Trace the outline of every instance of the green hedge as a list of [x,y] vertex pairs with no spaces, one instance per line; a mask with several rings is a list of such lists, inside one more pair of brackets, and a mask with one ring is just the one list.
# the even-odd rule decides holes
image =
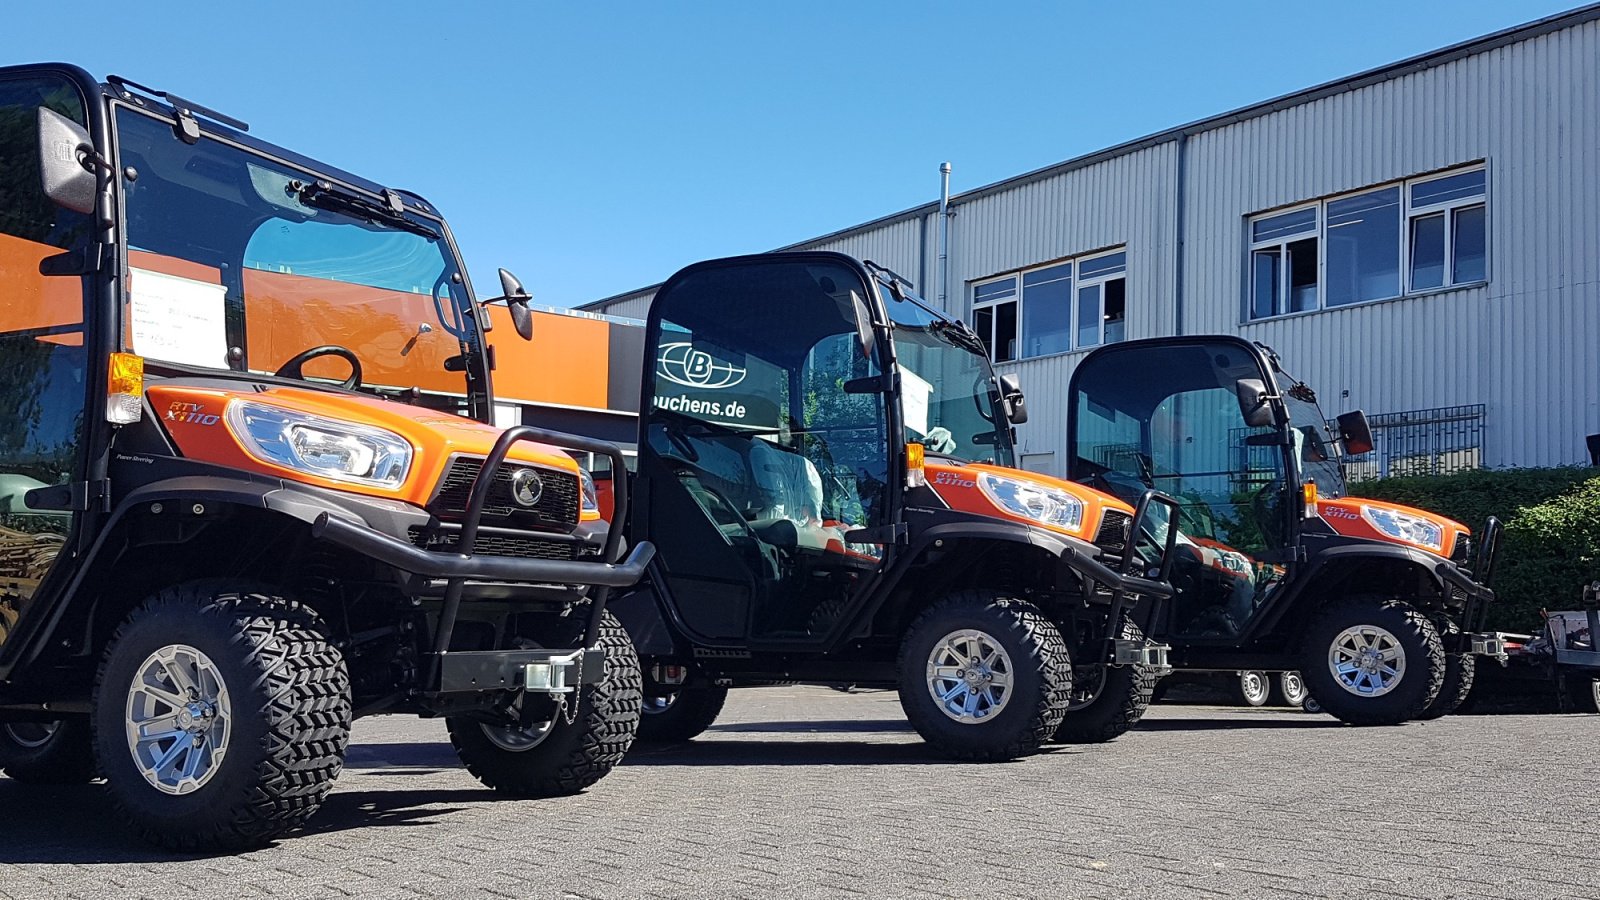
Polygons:
[[1498,601],[1490,613],[1489,628],[1527,632],[1540,627],[1539,609],[1571,609],[1579,600],[1581,585],[1600,577],[1600,472],[1588,466],[1538,469],[1478,470],[1453,475],[1392,478],[1350,485],[1350,494],[1423,508],[1462,522],[1477,532],[1490,514],[1498,517],[1507,526],[1494,584]]

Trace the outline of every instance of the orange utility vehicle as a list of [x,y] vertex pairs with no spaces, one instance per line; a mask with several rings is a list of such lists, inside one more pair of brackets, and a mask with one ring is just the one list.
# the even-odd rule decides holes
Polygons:
[[[103,776],[115,804],[145,837],[169,847],[254,846],[300,824],[319,806],[341,767],[353,717],[390,711],[444,717],[460,758],[487,785],[524,797],[575,792],[603,777],[630,745],[641,707],[638,657],[606,606],[607,588],[633,585],[653,551],[642,542],[623,560],[619,536],[601,521],[591,481],[561,447],[622,459],[615,446],[570,435],[490,427],[490,307],[474,299],[445,221],[428,203],[252,138],[243,123],[120,78],[100,83],[73,66],[0,67],[0,539],[0,766],[14,779],[67,783]],[[527,295],[504,273],[504,323],[529,336]]]
[[1298,670],[1311,699],[1339,719],[1356,724],[1388,724],[1443,715],[1457,708],[1471,688],[1477,655],[1503,656],[1503,636],[1480,632],[1493,594],[1489,587],[1501,525],[1491,517],[1475,545],[1467,527],[1428,511],[1346,496],[1340,458],[1372,450],[1372,434],[1361,411],[1341,415],[1332,433],[1311,388],[1289,375],[1271,349],[1233,336],[1201,335],[1130,341],[1100,347],[1077,364],[1069,389],[1068,459],[1071,479],[1128,499],[1155,488],[1178,501],[1179,544],[1172,570],[1176,595],[1158,632],[1172,645],[1172,661],[1177,670]]
[[786,682],[897,687],[908,720],[933,747],[956,758],[995,760],[1029,753],[1048,740],[1099,741],[1120,735],[1144,712],[1165,648],[1143,636],[1169,593],[1159,552],[1129,553],[1130,536],[1156,529],[1144,523],[1166,501],[1152,490],[1125,502],[1090,489],[1014,468],[1012,425],[1025,419],[1024,398],[1014,381],[994,375],[977,335],[925,305],[890,271],[836,253],[778,253],[702,262],[678,272],[654,295],[646,330],[637,471],[630,481],[634,512],[616,514],[632,538],[659,547],[647,581],[614,604],[646,663],[646,711],[640,737],[688,739],[712,724],[730,687]]

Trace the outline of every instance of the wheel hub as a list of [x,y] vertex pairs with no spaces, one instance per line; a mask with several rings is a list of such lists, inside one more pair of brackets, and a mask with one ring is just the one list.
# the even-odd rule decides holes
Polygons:
[[1339,685],[1348,692],[1366,698],[1381,696],[1393,690],[1404,677],[1406,661],[1404,648],[1394,634],[1379,626],[1359,625],[1345,629],[1334,640],[1330,648],[1328,662],[1330,671]]
[[151,785],[166,794],[183,795],[199,789],[215,775],[227,751],[231,730],[231,701],[219,668],[201,650],[185,645],[173,644],[156,650],[138,667],[128,691],[125,722],[128,747],[138,770]]
[[1013,668],[1008,654],[991,635],[972,629],[963,629],[950,634],[936,644],[929,656],[926,669],[928,689],[936,705],[950,718],[965,725],[986,721],[1004,709],[1010,698]]

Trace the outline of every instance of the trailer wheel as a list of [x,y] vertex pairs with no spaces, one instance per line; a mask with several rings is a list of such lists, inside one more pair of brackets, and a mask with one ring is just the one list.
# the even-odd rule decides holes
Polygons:
[[699,736],[713,724],[723,707],[728,695],[728,689],[707,684],[697,685],[686,685],[673,694],[644,698],[638,732],[638,741],[642,743],[662,743],[687,741]]
[[[577,692],[579,707],[576,717],[569,723],[564,710],[551,719],[526,729],[493,725],[468,717],[448,717],[446,723],[451,741],[464,766],[482,783],[498,792],[526,799],[576,794],[598,782],[620,762],[632,744],[640,722],[642,674],[634,646],[620,622],[608,610],[603,614],[598,642],[605,651],[604,675],[599,683],[584,686]],[[581,609],[572,618],[575,625],[585,617]],[[581,641],[581,634],[572,636],[572,641]]]
[[1301,672],[1310,694],[1324,711],[1347,723],[1357,725],[1394,725],[1417,718],[1438,694],[1446,669],[1446,654],[1436,629],[1428,617],[1407,603],[1373,598],[1355,598],[1333,604],[1317,612],[1303,634]]
[[97,676],[92,720],[96,755],[114,805],[135,830],[152,842],[172,849],[245,848],[261,845],[306,821],[318,808],[342,767],[352,716],[349,681],[344,659],[329,641],[316,614],[293,600],[217,583],[195,583],[161,591],[128,617],[113,636]]
[[[1119,666],[1098,663],[1073,667],[1072,699],[1066,715],[1054,734],[1054,742],[1080,744],[1108,742],[1129,731],[1142,717],[1151,702],[1159,677],[1152,667],[1128,665]],[[1142,640],[1144,632],[1124,613],[1120,636],[1124,639]]]
[[998,762],[1032,753],[1056,730],[1070,701],[1071,670],[1068,652],[1057,628],[1030,603],[991,592],[963,590],[936,603],[916,618],[903,639],[898,661],[900,702],[911,724],[935,750],[954,759]]
[[65,785],[87,783],[95,778],[95,769],[90,727],[87,719],[74,718],[49,722],[18,721],[0,724],[0,769],[11,778],[24,783]]
[[1308,695],[1303,678],[1298,671],[1291,670],[1277,673],[1272,682],[1273,705],[1293,707],[1297,708],[1302,707]]
[[1271,695],[1271,688],[1267,673],[1260,670],[1246,670],[1238,673],[1234,691],[1236,701],[1241,705],[1258,708],[1266,705]]

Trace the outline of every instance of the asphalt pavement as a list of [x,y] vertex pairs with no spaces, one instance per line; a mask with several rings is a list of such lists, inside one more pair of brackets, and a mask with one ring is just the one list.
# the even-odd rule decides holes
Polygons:
[[1387,729],[1358,729],[1298,711],[1157,705],[1137,731],[1104,746],[1060,747],[1007,764],[955,764],[932,756],[905,724],[894,694],[790,687],[736,691],[719,725],[690,744],[635,749],[626,764],[582,796],[546,801],[501,801],[460,768],[439,723],[391,716],[361,721],[338,787],[308,827],[263,850],[240,855],[174,856],[141,844],[115,825],[98,787],[38,788],[0,778],[0,898],[355,897],[1133,897],[1600,898],[1600,784],[1595,765],[1600,716],[1463,716]]

